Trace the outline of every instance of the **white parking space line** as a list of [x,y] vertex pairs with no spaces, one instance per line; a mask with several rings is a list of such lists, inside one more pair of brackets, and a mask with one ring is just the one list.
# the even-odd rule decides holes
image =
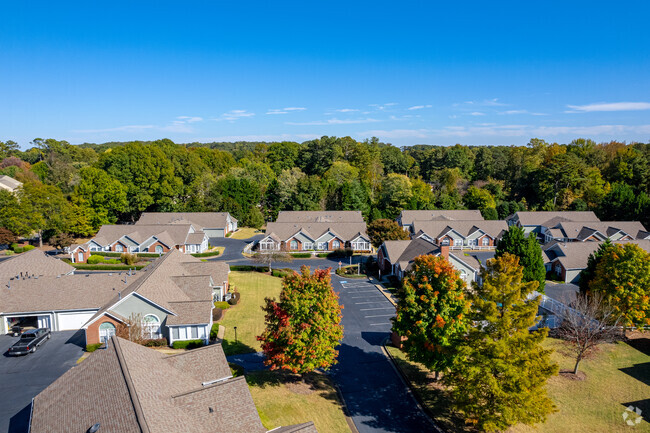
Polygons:
[[[365,295],[367,296],[351,297],[351,299],[366,299],[373,298],[373,296]],[[382,295],[377,295],[376,298],[380,299],[384,299],[386,298]]]
[[386,314],[382,315],[376,315],[364,316],[364,318],[384,317],[392,317],[396,315],[394,314]]
[[383,301],[368,301],[366,302],[355,302],[355,305],[370,304],[375,303],[379,303]]
[[384,307],[372,308],[360,309],[360,311],[380,310],[383,309],[392,309],[396,308],[392,306],[390,307]]
[[376,288],[375,290],[363,290],[349,291],[348,293],[356,294],[357,293],[368,293],[372,292],[377,293],[377,292]]
[[387,323],[379,323],[373,324],[369,324],[369,326],[376,326],[389,325],[393,325],[389,322],[385,322]]

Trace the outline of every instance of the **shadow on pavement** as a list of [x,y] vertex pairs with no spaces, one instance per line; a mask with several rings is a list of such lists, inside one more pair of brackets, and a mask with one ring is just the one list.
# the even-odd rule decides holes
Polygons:
[[86,346],[85,341],[85,330],[81,329],[77,331],[64,343],[67,344],[73,344],[83,349],[85,349]]
[[10,420],[9,425],[8,433],[26,433],[28,432],[30,416],[31,412],[31,403],[30,403],[13,416]]

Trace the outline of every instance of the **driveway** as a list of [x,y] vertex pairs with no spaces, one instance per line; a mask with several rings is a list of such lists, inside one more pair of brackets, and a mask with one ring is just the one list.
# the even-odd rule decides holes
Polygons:
[[18,338],[0,334],[0,390],[1,402],[0,407],[0,432],[21,433],[27,432],[30,414],[31,399],[43,390],[74,365],[77,359],[82,355],[84,341],[83,332],[77,331],[52,332],[52,338],[40,346],[36,352],[25,356],[11,357],[6,355],[7,350]]
[[332,368],[331,375],[340,388],[351,417],[360,433],[385,433],[389,432],[410,433],[435,432],[434,428],[427,417],[419,410],[416,402],[382,350],[382,343],[390,334],[391,325],[390,318],[395,315],[395,308],[379,291],[375,286],[365,279],[346,279],[332,274],[332,281],[335,291],[340,292],[340,303],[344,305],[343,315],[344,337],[339,348],[339,363]]

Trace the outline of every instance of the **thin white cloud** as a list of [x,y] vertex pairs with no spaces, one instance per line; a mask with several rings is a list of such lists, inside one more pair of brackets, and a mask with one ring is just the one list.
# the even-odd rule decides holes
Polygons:
[[334,118],[320,121],[298,122],[285,122],[286,125],[301,126],[307,126],[330,125],[353,124],[373,123],[377,122],[381,122],[381,120],[372,118],[356,119],[340,119]]
[[600,112],[629,111],[650,110],[650,102],[616,102],[614,103],[596,103],[584,105],[568,105],[566,106],[572,110],[564,111],[567,113]]
[[288,111],[283,111],[278,109],[276,110],[270,110],[266,112],[266,115],[273,115],[288,114]]
[[264,141],[268,142],[277,141],[301,141],[319,138],[322,135],[316,134],[260,134],[256,135],[231,135],[212,137],[203,137],[195,139],[200,142],[224,142],[247,141]]
[[188,123],[193,123],[203,121],[203,119],[202,117],[194,116],[179,116],[176,118],[180,121]]
[[429,104],[425,105],[420,105],[412,106],[406,109],[409,110],[418,110],[426,108],[430,108],[433,106]]
[[231,110],[231,111],[224,113],[219,117],[212,120],[220,121],[224,121],[233,122],[239,119],[251,117],[255,115],[255,113],[249,112],[246,110]]
[[472,116],[484,116],[485,114],[486,113],[475,111],[477,112],[474,112],[468,113]]
[[486,99],[479,101],[465,101],[462,103],[455,103],[451,105],[455,107],[462,106],[463,104],[467,105],[484,106],[494,106],[492,107],[501,106],[505,106],[509,105],[501,102],[500,102],[498,98],[494,98],[490,99]]
[[307,109],[304,107],[288,107],[283,109],[285,111],[304,111]]
[[95,133],[118,132],[128,132],[135,133],[153,129],[157,127],[154,125],[124,125],[126,126],[112,127],[114,128],[94,129],[72,130],[73,133]]
[[271,115],[288,114],[289,112],[304,111],[307,109],[304,107],[285,107],[287,108],[277,109],[269,109],[266,113],[267,115]]
[[342,109],[338,109],[332,111],[343,113],[356,112],[360,111],[359,109],[344,108]]
[[500,112],[497,114],[504,115],[515,115],[524,114],[536,116],[541,116],[548,115],[545,113],[534,112],[530,112],[527,110],[524,109],[520,110],[508,110]]
[[373,107],[378,110],[386,110],[384,109],[400,104],[393,102],[388,102],[390,103],[378,104],[369,104],[370,107]]

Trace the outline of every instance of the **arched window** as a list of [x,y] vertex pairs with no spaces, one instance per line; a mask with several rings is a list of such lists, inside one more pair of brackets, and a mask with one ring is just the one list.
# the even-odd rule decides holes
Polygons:
[[482,245],[484,246],[488,246],[489,244],[489,238],[487,237],[483,237],[482,241]]
[[144,338],[151,339],[155,339],[160,337],[160,319],[156,315],[148,314],[143,317],[142,322],[142,333]]
[[162,254],[164,251],[163,247],[161,245],[157,245],[155,248],[155,253],[160,254]]
[[298,242],[296,240],[292,240],[290,243],[290,249],[293,250],[297,250],[298,248]]
[[466,270],[462,269],[460,271],[460,277],[462,280],[466,280],[467,276]]
[[78,262],[80,263],[84,262],[84,253],[83,251],[79,251],[78,254]]
[[115,249],[116,252],[123,252],[124,250],[124,249],[123,245],[119,244],[116,244]]
[[335,250],[340,249],[340,241],[338,240],[334,240],[332,243],[332,249]]
[[116,328],[114,324],[110,322],[104,322],[100,324],[99,328],[99,332],[100,342],[105,343],[111,336],[115,335],[116,329]]
[[449,245],[449,238],[444,238],[442,241],[442,245]]

